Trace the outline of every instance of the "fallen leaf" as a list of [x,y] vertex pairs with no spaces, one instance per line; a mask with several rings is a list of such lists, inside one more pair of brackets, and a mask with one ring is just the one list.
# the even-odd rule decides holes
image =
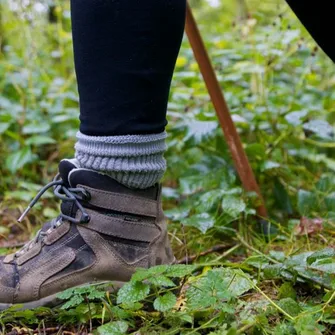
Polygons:
[[296,226],[294,230],[294,234],[297,235],[309,235],[317,233],[323,230],[323,219],[319,218],[315,218],[313,219],[305,217],[301,217],[299,225]]

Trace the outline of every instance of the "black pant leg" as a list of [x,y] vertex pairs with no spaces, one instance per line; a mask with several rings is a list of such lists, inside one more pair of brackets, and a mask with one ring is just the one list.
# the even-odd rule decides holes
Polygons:
[[334,16],[333,6],[331,1],[327,1],[321,0],[317,1],[303,0],[287,0],[288,3],[297,16],[315,40],[328,56],[335,62],[335,52],[334,33],[335,33],[333,20]]
[[163,131],[166,125],[166,111],[171,79],[182,38],[184,27],[186,0],[71,0],[73,40],[75,63],[80,99],[80,131],[86,135],[101,136],[159,133]]

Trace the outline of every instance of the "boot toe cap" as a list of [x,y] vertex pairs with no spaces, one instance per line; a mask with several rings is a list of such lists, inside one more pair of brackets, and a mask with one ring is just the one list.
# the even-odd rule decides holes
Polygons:
[[14,266],[11,264],[7,264],[3,262],[5,258],[6,257],[0,257],[0,307],[1,309],[1,304],[9,304],[13,302],[14,298],[15,289],[14,276]]

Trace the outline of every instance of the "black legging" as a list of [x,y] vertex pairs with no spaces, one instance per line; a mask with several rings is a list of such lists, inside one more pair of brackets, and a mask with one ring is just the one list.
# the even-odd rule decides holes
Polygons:
[[320,1],[304,0],[287,0],[287,2],[300,20],[304,25],[311,35],[328,56],[335,62],[335,54],[334,33],[335,33],[333,21],[334,17],[334,13],[331,7],[330,2],[319,0]]
[[[164,130],[166,123],[166,111],[171,79],[183,32],[186,0],[71,0],[74,53],[80,100],[80,131],[86,135],[101,136],[160,133]],[[335,48],[333,40],[329,35],[333,32],[332,11],[319,4],[313,6],[311,1],[295,0],[288,0],[289,4],[315,39],[334,62],[335,58]]]
[[171,79],[175,63],[179,50],[183,33],[185,14],[185,0],[71,0],[72,22],[75,62],[80,99],[80,131],[87,135],[118,135],[159,133],[163,131],[166,125],[166,111]]

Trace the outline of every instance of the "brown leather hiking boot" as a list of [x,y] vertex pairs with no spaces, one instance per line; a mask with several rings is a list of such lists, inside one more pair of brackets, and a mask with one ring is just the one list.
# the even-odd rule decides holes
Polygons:
[[160,188],[156,186],[145,190],[132,190],[118,183],[108,176],[89,170],[78,168],[70,161],[64,160],[59,165],[59,175],[40,192],[28,208],[29,209],[49,187],[53,186],[55,195],[62,200],[60,217],[45,224],[36,237],[16,253],[0,258],[0,309],[4,309],[16,304],[23,304],[23,308],[32,308],[54,304],[58,293],[68,288],[87,284],[111,281],[118,285],[128,281],[136,268],[173,263],[174,257],[169,244],[166,225],[161,207]]

